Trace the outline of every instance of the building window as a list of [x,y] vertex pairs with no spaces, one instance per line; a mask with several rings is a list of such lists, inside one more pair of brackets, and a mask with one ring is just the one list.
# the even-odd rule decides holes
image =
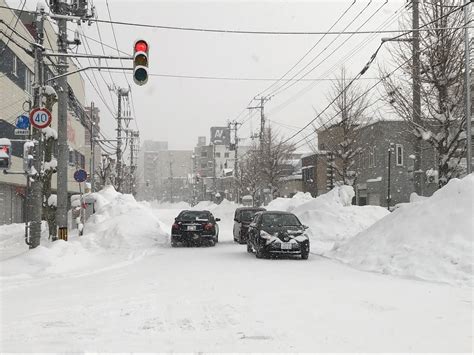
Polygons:
[[201,163],[201,169],[205,169],[207,166],[207,164],[205,163]]
[[18,67],[17,58],[14,54],[13,56],[12,67],[12,74],[18,77],[18,71],[17,73]]
[[75,160],[75,151],[73,150],[69,150],[69,157],[68,161],[69,165],[74,166],[75,166],[76,161]]
[[374,167],[376,166],[375,155],[375,148],[369,148],[369,167]]
[[216,152],[215,155],[215,157],[220,158],[221,155],[220,152]]
[[229,158],[229,152],[225,152],[224,156],[225,158]]
[[403,145],[397,144],[396,147],[396,165],[399,166],[403,166]]
[[25,68],[25,91],[31,95],[31,96],[33,95],[32,82],[32,75],[31,71],[27,68]]
[[207,157],[207,152],[206,151],[202,151],[201,153],[201,157]]

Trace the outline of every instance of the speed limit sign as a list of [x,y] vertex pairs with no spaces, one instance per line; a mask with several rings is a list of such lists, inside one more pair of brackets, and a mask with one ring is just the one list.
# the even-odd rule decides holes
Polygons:
[[39,129],[42,129],[47,127],[51,124],[52,118],[52,116],[49,110],[45,108],[34,108],[34,109],[30,111],[30,113],[29,117],[31,125]]

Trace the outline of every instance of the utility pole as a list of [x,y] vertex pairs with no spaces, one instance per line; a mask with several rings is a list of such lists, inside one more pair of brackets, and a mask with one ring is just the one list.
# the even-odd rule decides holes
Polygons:
[[91,111],[90,118],[90,135],[91,157],[90,164],[91,190],[93,192],[95,192],[95,126],[96,124],[95,119],[94,106],[94,102],[91,102],[90,113]]
[[[420,85],[420,48],[419,25],[419,0],[412,0],[412,26],[413,30],[412,39],[413,62],[412,67],[413,93],[413,121],[416,126],[421,126],[421,108]],[[415,144],[414,151],[415,155],[414,166],[414,188],[416,193],[421,196],[423,192],[422,189],[422,174],[421,167],[422,169],[421,160],[421,143],[422,145],[421,137],[417,134],[415,138]]]
[[262,96],[261,95],[260,99],[254,99],[260,101],[260,105],[256,106],[248,107],[248,109],[260,109],[260,119],[261,117],[260,126],[260,131],[259,136],[260,144],[260,148],[263,149],[263,144],[265,125],[264,105],[267,101],[271,100],[269,98]]
[[173,173],[172,166],[172,162],[171,158],[169,162],[170,174],[170,180],[169,178],[170,184],[170,201],[172,204],[173,200]]
[[[68,163],[69,155],[67,137],[67,118],[68,96],[68,85],[66,76],[62,76],[57,79],[58,89],[58,149],[57,184],[57,214],[58,238],[64,240],[68,241]],[[57,18],[58,32],[58,52],[66,54],[68,45],[67,34],[67,18]],[[59,15],[68,15],[70,11],[69,6],[64,0],[57,0],[50,10]],[[68,67],[67,58],[59,56],[57,60],[57,69],[58,75],[62,75],[66,73]]]
[[214,196],[211,198],[215,198],[215,196],[217,193],[217,183],[216,162],[216,154],[215,143],[212,144],[213,150],[213,165],[212,163],[213,169],[213,192]]
[[[33,128],[33,138],[36,142],[34,152],[34,166],[36,173],[31,184],[30,218],[30,237],[28,243],[30,249],[40,246],[42,213],[42,178],[41,174],[42,168],[42,134],[41,129]],[[35,16],[36,36],[36,44],[34,48],[35,76],[34,74],[34,107],[41,107],[42,103],[42,97],[44,73],[43,53],[42,50],[44,35],[44,8],[40,8],[38,4]]]
[[470,5],[469,7],[470,0],[465,0],[464,13],[464,21],[465,27],[464,31],[465,39],[465,104],[466,126],[466,141],[467,147],[466,152],[466,156],[467,174],[470,174],[472,171],[472,130],[471,125],[472,121],[471,104],[472,106],[471,97],[471,80],[470,73],[471,69],[470,60],[470,51],[469,34],[468,23],[469,25]]
[[234,169],[235,195],[235,202],[238,203],[239,201],[239,192],[238,175],[239,177],[238,170],[238,141],[239,143],[238,134],[238,126],[242,124],[238,122],[234,120],[234,121],[229,123],[229,127],[232,129],[231,125],[235,126],[233,127],[234,133]]
[[122,101],[122,97],[128,96],[129,91],[128,89],[118,88],[117,91],[118,100],[117,121],[117,140],[116,155],[117,159],[116,168],[116,185],[117,191],[122,192],[122,144],[122,104],[121,106]]

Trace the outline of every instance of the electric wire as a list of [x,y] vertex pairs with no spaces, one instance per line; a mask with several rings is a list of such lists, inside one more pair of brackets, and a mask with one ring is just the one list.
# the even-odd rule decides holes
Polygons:
[[[23,4],[21,8],[18,17],[17,15],[16,21],[14,25],[12,31],[12,35],[14,30],[15,31],[17,25],[24,10],[27,0],[24,0]],[[0,53],[0,55],[2,55],[6,49],[8,45],[11,40],[11,37],[7,36],[7,41],[4,47]],[[15,9],[9,8],[13,11]],[[6,32],[4,34],[6,37]],[[8,27],[10,27],[9,25]],[[15,17],[15,14],[14,15]]]
[[[372,34],[367,36],[362,42],[357,45],[342,58],[324,72],[318,79],[324,79],[329,75],[337,68],[343,66],[347,62],[351,60],[356,53],[365,48],[366,44],[375,38],[378,34]],[[287,106],[294,100],[310,91],[315,86],[311,83],[305,87],[300,90],[282,103],[276,107],[270,110],[268,114],[274,114],[280,111]],[[391,25],[400,15],[400,11],[406,10],[408,6],[404,5],[396,11],[386,20],[377,28],[381,29]],[[369,78],[361,78],[358,80],[367,79]]]
[[[341,43],[330,53],[309,70],[305,73],[298,79],[304,78],[312,72],[322,64],[325,63],[328,58],[336,52],[349,40],[354,36],[350,35]],[[293,79],[297,76],[313,63],[319,56],[337,40],[341,36],[337,35],[334,39],[329,45],[325,47],[323,51],[321,52],[306,65],[291,78]],[[288,89],[295,85],[296,82],[292,82],[288,85],[286,84],[281,86],[269,93],[270,96],[275,96]],[[373,12],[357,29],[358,30],[367,24],[388,2],[387,0]],[[348,25],[350,25],[355,21],[353,21]],[[364,11],[367,7],[362,10]],[[358,16],[362,14],[361,12]]]
[[[123,75],[127,83],[129,90],[130,102],[131,100],[134,119],[135,127],[136,125],[137,130],[139,130],[135,109],[132,90],[127,76],[125,72],[125,70],[123,70]],[[120,56],[120,53],[117,39],[112,19],[108,0],[106,0],[106,5],[109,18],[113,35],[116,47],[117,52]],[[121,58],[120,61],[121,65],[123,68],[123,63]]]
[[277,80],[272,84],[255,96],[260,96],[271,88],[279,82],[283,80],[286,76],[308,56],[318,45],[327,35],[327,32],[331,31],[344,17],[355,4],[357,0],[353,0],[353,1],[343,12],[330,27],[326,33],[319,38],[319,39],[305,54],[287,71]]

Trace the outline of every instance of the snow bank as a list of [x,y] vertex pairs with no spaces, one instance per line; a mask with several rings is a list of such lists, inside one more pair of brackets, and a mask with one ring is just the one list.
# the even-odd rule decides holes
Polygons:
[[316,198],[312,198],[310,194],[297,193],[292,199],[284,198],[278,198],[265,207],[269,210],[281,210],[291,212],[297,215],[302,223],[310,227],[307,231],[307,233],[311,240],[311,251],[317,253],[324,254],[340,244],[350,239],[389,213],[386,209],[378,206],[355,206],[351,205],[352,198],[355,194],[353,188],[349,186],[341,186],[335,188],[327,193]]
[[160,222],[147,205],[136,201],[132,195],[127,195],[116,192],[111,185],[99,192],[91,195],[96,199],[96,212],[85,225],[85,234],[83,239],[87,238],[103,247],[107,249],[115,249],[119,248],[132,249],[141,249],[152,248],[168,242],[168,235],[160,228]]
[[428,199],[421,199],[403,206],[370,227],[345,244],[331,252],[331,256],[356,267],[361,269],[433,281],[445,282],[453,284],[473,285],[473,247],[474,231],[473,227],[474,219],[473,205],[474,197],[474,173],[461,180],[454,179]]
[[69,242],[59,241],[52,242],[47,239],[46,233],[43,232],[40,246],[30,251],[24,241],[23,234],[24,224],[5,226],[0,226],[0,248],[7,249],[7,256],[0,263],[0,277],[5,278],[18,277],[23,278],[37,275],[62,274],[69,272],[80,273],[88,273],[110,268],[132,262],[168,243],[168,236],[160,227],[160,222],[147,205],[136,201],[132,195],[126,195],[116,192],[113,187],[108,187],[97,193],[91,194],[96,200],[96,213],[85,223],[83,236],[78,236],[77,230],[70,231]]

